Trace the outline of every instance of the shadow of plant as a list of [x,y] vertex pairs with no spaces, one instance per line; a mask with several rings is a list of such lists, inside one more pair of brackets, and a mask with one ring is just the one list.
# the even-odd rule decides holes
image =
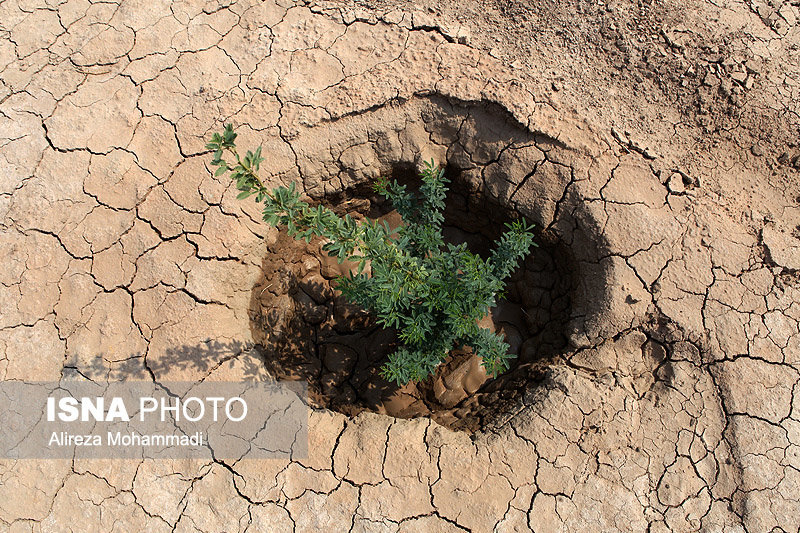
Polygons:
[[101,354],[89,360],[68,360],[65,364],[62,373],[63,377],[80,376],[95,381],[152,380],[161,381],[164,376],[185,374],[189,376],[207,376],[215,371],[236,365],[238,375],[246,379],[265,379],[264,362],[261,355],[252,343],[233,341],[225,342],[210,339],[204,342],[193,345],[182,345],[168,348],[157,358],[147,358],[144,353],[136,353],[121,361],[108,361]]

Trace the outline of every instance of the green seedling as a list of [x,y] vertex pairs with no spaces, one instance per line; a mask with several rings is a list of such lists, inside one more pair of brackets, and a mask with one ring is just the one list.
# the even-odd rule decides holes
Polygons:
[[511,222],[487,259],[470,252],[465,244],[445,243],[442,236],[443,213],[448,182],[443,169],[429,161],[421,172],[422,183],[416,194],[394,180],[380,179],[374,184],[375,190],[389,200],[402,217],[403,225],[391,230],[387,224],[372,220],[358,222],[348,215],[341,217],[322,205],[313,206],[302,200],[294,185],[267,189],[257,175],[262,160],[261,148],[240,157],[235,144],[236,134],[230,124],[221,133],[215,133],[206,147],[214,152],[212,163],[217,177],[229,171],[242,199],[252,196],[263,205],[263,218],[270,225],[287,228],[289,235],[308,242],[314,237],[324,238],[323,250],[341,262],[348,260],[358,264],[352,273],[336,279],[336,287],[347,299],[373,312],[381,326],[396,329],[401,346],[389,356],[381,371],[384,378],[400,385],[423,380],[432,374],[454,348],[467,345],[482,358],[482,364],[488,374],[495,376],[508,369],[512,356],[502,336],[479,326],[478,322],[494,306],[507,278],[535,243],[531,225],[521,219]]

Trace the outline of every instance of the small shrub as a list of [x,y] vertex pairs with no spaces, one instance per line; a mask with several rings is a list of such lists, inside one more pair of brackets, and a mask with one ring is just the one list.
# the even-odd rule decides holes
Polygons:
[[[442,240],[443,211],[448,182],[442,170],[429,161],[422,172],[422,184],[417,194],[408,191],[406,186],[383,178],[374,183],[375,190],[390,200],[405,224],[393,231],[385,223],[369,220],[359,223],[348,215],[341,217],[321,205],[312,206],[302,200],[294,185],[268,190],[257,176],[262,157],[261,148],[240,157],[235,146],[236,132],[227,124],[222,133],[215,133],[206,147],[215,152],[211,165],[217,166],[216,177],[229,170],[239,192],[238,199],[254,196],[256,201],[264,204],[263,219],[275,227],[285,226],[290,236],[308,242],[316,235],[326,240],[323,249],[341,263],[346,259],[357,262],[357,272],[336,280],[337,288],[348,299],[372,311],[381,325],[395,328],[402,345],[381,369],[382,376],[401,385],[427,378],[456,346],[470,346],[481,358],[486,372],[494,376],[507,369],[511,358],[503,337],[477,325],[477,321],[487,315],[506,279],[534,244],[531,228],[523,219],[510,223],[487,260],[467,250],[466,244],[453,245]],[[226,154],[233,157],[231,164],[223,158]],[[369,262],[371,275],[364,272]]]

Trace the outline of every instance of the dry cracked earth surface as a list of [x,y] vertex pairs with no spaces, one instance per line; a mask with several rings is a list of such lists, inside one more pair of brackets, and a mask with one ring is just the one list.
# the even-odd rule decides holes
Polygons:
[[[240,147],[264,146],[263,177],[273,186],[295,182],[320,202],[355,195],[369,180],[434,158],[443,162],[468,192],[537,223],[540,240],[557,249],[567,268],[554,271],[569,289],[569,306],[554,319],[563,342],[540,376],[521,385],[513,403],[474,433],[450,430],[427,417],[401,419],[366,411],[353,418],[332,410],[309,408],[309,454],[289,460],[0,460],[0,523],[6,531],[338,531],[389,532],[632,531],[787,532],[800,530],[800,231],[800,32],[797,0],[620,0],[380,2],[337,1],[269,2],[7,0],[0,2],[0,372],[3,380],[56,381],[80,374],[95,379],[214,380],[269,379],[251,311],[266,257],[280,236],[261,222],[257,205],[238,201],[230,182],[211,173],[204,139],[229,121],[237,127]],[[546,311],[552,300],[544,289],[528,303]]]

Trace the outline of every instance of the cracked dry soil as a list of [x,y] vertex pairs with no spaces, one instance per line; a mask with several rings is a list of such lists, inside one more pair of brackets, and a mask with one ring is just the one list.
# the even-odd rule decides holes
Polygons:
[[[449,408],[412,420],[368,412],[338,412],[334,394],[309,411],[309,455],[295,460],[125,460],[0,460],[0,528],[10,531],[360,531],[364,532],[537,531],[799,531],[800,523],[800,155],[798,146],[800,87],[798,4],[792,0],[494,2],[313,0],[302,2],[120,2],[6,0],[0,3],[0,372],[4,380],[57,380],[76,371],[95,379],[211,380],[266,379],[291,367],[270,367],[269,353],[250,347],[265,332],[262,296],[288,299],[312,335],[351,333],[323,327],[331,316],[360,318],[314,291],[268,290],[271,260],[285,238],[261,223],[257,205],[236,201],[231,185],[209,172],[203,140],[227,121],[238,126],[240,146],[264,145],[266,178],[271,185],[297,182],[311,198],[363,211],[357,191],[372,178],[431,159],[447,162],[461,189],[452,210],[468,220],[451,219],[454,239],[480,234],[487,203],[526,216],[539,226],[546,253],[535,255],[511,284],[519,305],[534,315],[530,346],[552,345],[534,376],[521,371],[505,382],[510,398],[476,401],[490,415],[462,425],[475,433],[449,430],[470,417]],[[332,267],[297,249],[297,284]],[[323,394],[325,359],[347,359],[341,339],[328,343],[315,369]],[[405,407],[367,406],[399,415]]]

